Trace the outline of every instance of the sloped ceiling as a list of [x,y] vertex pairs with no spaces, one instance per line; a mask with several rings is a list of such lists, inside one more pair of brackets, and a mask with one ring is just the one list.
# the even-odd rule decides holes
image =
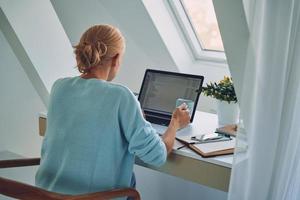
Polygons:
[[27,75],[31,80],[33,85],[43,100],[44,103],[47,104],[48,98],[53,82],[59,78],[78,74],[75,69],[75,61],[70,43],[54,10],[50,1],[30,0],[23,1],[11,0],[2,0],[0,3],[1,16],[0,23],[1,21],[0,28],[3,32],[12,49],[19,60]]
[[[71,76],[78,74],[75,69],[74,58],[71,45],[77,44],[81,35],[86,29],[95,24],[111,24],[119,27],[126,39],[126,52],[120,72],[115,81],[124,84],[134,91],[139,91],[143,76],[146,68],[151,68],[172,71],[177,71],[194,74],[205,75],[205,82],[212,81],[218,81],[225,75],[229,75],[227,64],[222,65],[215,63],[195,60],[187,46],[170,13],[166,1],[162,0],[155,1],[153,0],[90,0],[86,1],[80,0],[31,0],[21,3],[16,0],[3,0],[0,4],[22,46],[47,89],[49,91],[54,81],[58,78],[64,76]],[[212,99],[201,96],[199,105],[199,109],[211,112],[214,106]],[[226,50],[230,49],[230,40],[224,42]],[[36,16],[40,17],[36,20]],[[233,52],[231,55],[235,56]]]
[[95,0],[84,1],[80,0],[51,0],[53,6],[72,44],[75,45],[79,40],[81,35],[86,29],[95,24],[111,24],[117,26],[125,36],[126,40],[126,52],[121,70],[116,80],[118,82],[126,83],[133,91],[138,91],[146,68],[153,68],[165,70],[178,71],[170,55],[146,10],[143,4],[140,0],[132,0],[128,1],[112,0],[107,1]]

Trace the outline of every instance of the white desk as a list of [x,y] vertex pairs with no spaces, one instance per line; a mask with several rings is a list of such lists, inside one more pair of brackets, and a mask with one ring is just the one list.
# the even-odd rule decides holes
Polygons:
[[[186,148],[178,150],[174,150],[169,156],[166,164],[161,167],[154,167],[150,165],[144,163],[140,160],[136,158],[136,164],[145,167],[175,176],[204,185],[217,189],[224,191],[228,191],[230,178],[231,168],[233,159],[232,155],[221,156],[209,158],[203,158],[197,154]],[[215,132],[214,131],[217,126],[217,116],[213,114],[202,112],[197,111],[194,119],[193,123],[186,128],[178,131],[177,135],[184,135],[189,136]],[[46,113],[40,113],[39,118],[39,125],[40,135],[44,135],[45,131],[46,123]],[[165,127],[153,124],[153,127],[157,129],[161,134],[165,129]]]

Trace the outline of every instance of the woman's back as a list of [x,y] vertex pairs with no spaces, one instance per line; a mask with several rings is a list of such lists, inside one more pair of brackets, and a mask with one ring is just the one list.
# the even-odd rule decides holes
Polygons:
[[81,37],[78,45],[74,46],[78,71],[82,74],[78,77],[61,79],[55,82],[51,91],[48,109],[46,135],[43,142],[40,167],[36,175],[36,185],[47,190],[67,194],[80,194],[127,187],[133,187],[135,182],[133,174],[134,156],[137,156],[146,163],[158,166],[163,164],[166,160],[167,154],[172,150],[177,130],[187,125],[190,119],[186,105],[182,105],[173,112],[171,121],[162,139],[156,133],[149,122],[144,119],[139,103],[132,93],[126,87],[110,83],[118,73],[125,50],[125,40],[118,28],[108,25],[95,25],[86,30]]
[[68,78],[58,80],[54,85],[51,92],[50,101],[48,110],[46,135],[43,144],[41,165],[36,176],[36,184],[39,186],[48,190],[63,193],[76,194],[106,190],[116,188],[131,187],[133,165],[134,163],[134,155],[136,155],[149,164],[160,165],[164,163],[166,159],[166,147],[149,123],[144,120],[137,101],[131,92],[125,87],[119,85],[96,79],[85,79],[78,77]]

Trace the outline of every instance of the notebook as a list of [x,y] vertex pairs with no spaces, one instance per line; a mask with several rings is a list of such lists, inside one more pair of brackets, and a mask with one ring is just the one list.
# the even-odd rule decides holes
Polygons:
[[202,156],[203,157],[213,157],[215,156],[233,154],[234,152],[235,142],[235,138],[231,138],[231,140],[225,141],[214,142],[197,144],[191,144],[195,142],[190,139],[190,137],[184,136],[183,137],[177,136],[176,139],[178,141],[196,153]]

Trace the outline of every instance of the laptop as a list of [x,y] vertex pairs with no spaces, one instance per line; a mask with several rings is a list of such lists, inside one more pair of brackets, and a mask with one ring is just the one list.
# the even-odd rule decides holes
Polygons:
[[179,73],[164,71],[159,70],[147,69],[144,76],[141,88],[139,94],[138,99],[144,112],[147,121],[156,124],[164,126],[168,126],[172,117],[172,113],[176,107],[176,103],[180,102],[187,102],[193,108],[189,108],[191,117],[190,121],[193,122],[194,117],[196,110],[197,105],[202,88],[204,77],[199,75],[195,75]]

